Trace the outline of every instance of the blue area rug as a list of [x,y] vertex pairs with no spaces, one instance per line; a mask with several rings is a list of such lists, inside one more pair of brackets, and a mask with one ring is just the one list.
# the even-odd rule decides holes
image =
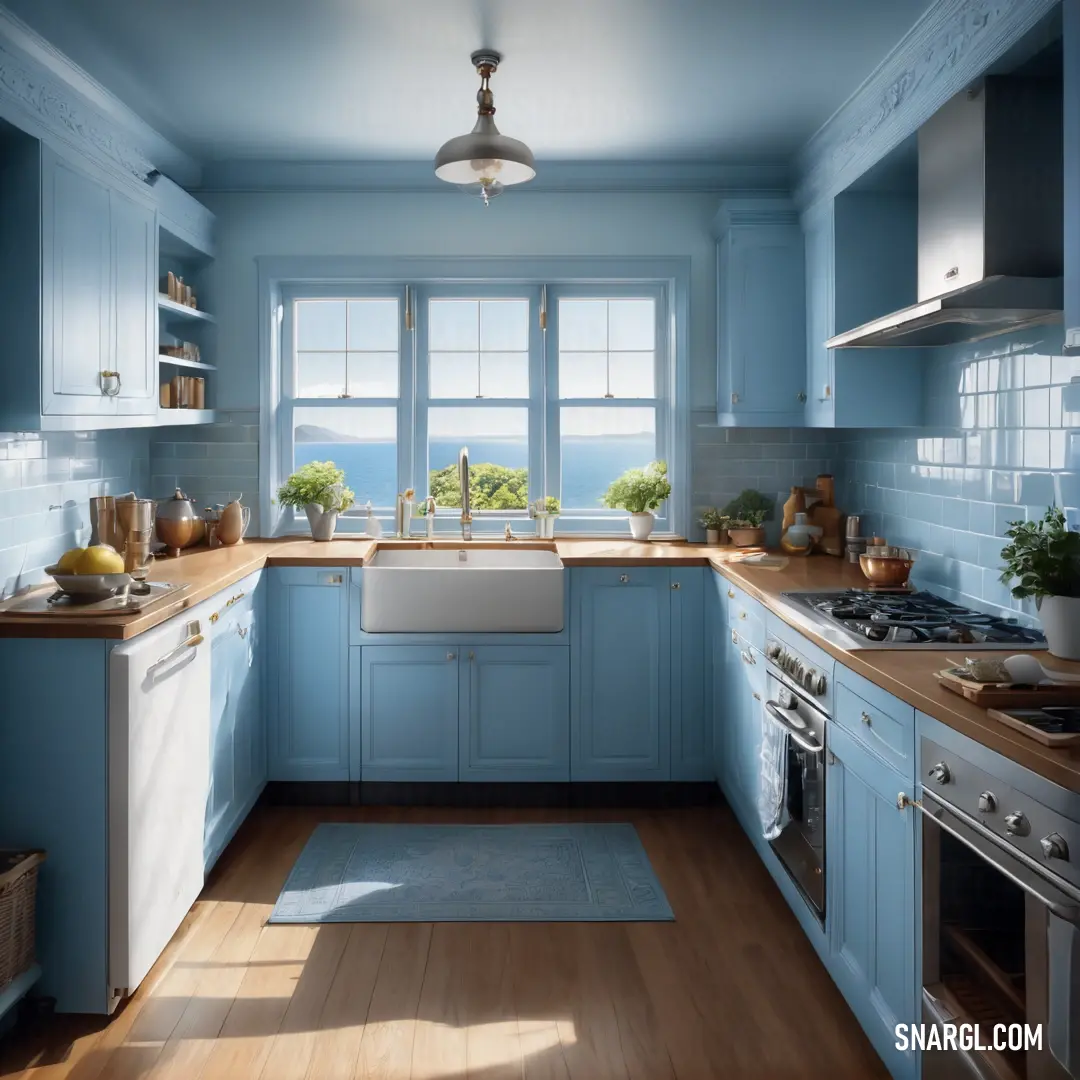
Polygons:
[[504,825],[496,826],[326,823],[318,825],[292,869],[271,915],[270,923],[508,921],[670,921],[674,916],[633,825],[624,823]]

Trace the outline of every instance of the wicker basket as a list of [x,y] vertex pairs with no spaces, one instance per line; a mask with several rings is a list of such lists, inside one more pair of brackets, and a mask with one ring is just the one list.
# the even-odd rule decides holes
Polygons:
[[46,854],[41,851],[17,851],[0,849],[0,991],[32,966],[35,958],[35,902],[38,868]]

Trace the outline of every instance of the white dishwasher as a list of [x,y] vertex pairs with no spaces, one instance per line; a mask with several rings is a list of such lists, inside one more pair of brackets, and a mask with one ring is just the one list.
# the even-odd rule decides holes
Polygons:
[[208,786],[211,697],[210,603],[203,603],[111,650],[109,661],[109,829],[109,981],[114,1000],[137,989],[199,895],[204,882],[203,841]]

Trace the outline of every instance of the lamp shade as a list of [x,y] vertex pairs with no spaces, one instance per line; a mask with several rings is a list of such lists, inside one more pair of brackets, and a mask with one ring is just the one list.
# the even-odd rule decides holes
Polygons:
[[480,115],[472,132],[451,139],[442,146],[435,157],[435,173],[440,179],[454,184],[467,185],[495,181],[507,186],[531,180],[536,174],[534,156],[528,146],[519,140],[500,134],[491,115]]

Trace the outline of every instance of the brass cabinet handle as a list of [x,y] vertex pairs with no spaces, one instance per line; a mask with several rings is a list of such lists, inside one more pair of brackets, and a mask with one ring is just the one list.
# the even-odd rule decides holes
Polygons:
[[733,590],[729,589],[727,591],[727,595],[729,599],[734,599],[736,594]]
[[241,639],[246,638],[249,628],[237,626],[237,631]]
[[228,600],[225,607],[231,606],[238,602],[245,597],[246,593],[242,592],[235,595]]
[[670,587],[674,590],[680,590],[682,585],[678,582],[673,582]]
[[738,636],[737,631],[733,630],[731,632],[731,637],[732,643],[738,643]]
[[744,650],[741,654],[744,663],[753,666],[757,663],[756,659],[749,650]]
[[863,711],[861,714],[861,719],[862,723],[869,726],[871,723],[871,716],[867,712]]
[[741,611],[739,615],[740,620],[744,620],[747,618],[747,614],[745,611]]
[[220,616],[218,612],[214,612],[209,616],[209,620],[211,624],[216,624],[219,620]]

